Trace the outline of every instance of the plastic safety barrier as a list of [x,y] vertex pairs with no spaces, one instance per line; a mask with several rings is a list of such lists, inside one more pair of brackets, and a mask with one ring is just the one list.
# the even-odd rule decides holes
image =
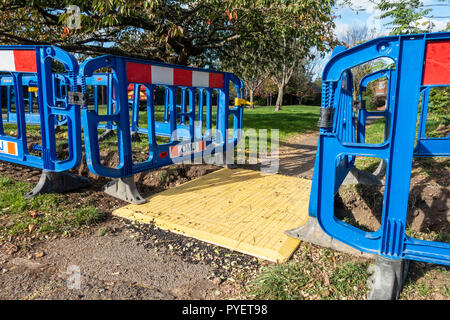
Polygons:
[[[85,106],[82,111],[82,121],[85,132],[85,143],[89,169],[95,174],[115,178],[129,177],[137,173],[172,164],[178,160],[202,156],[206,152],[213,153],[217,150],[224,152],[238,141],[242,124],[243,107],[239,106],[229,106],[229,92],[230,82],[235,86],[239,99],[243,94],[243,82],[232,74],[147,61],[115,56],[102,56],[86,61],[80,68],[80,77],[84,79],[92,76],[95,71],[102,68],[111,68],[113,87],[116,99],[115,112],[101,115]],[[114,168],[101,165],[98,138],[98,125],[102,123],[112,124],[117,128],[119,152],[119,165]],[[145,162],[133,163],[132,158],[130,127],[132,131],[148,135],[149,157]],[[164,117],[163,121],[155,121],[155,91],[158,87],[165,91]],[[139,123],[141,87],[146,87],[146,127],[142,128]],[[212,98],[214,90],[217,95],[217,126],[215,136],[212,128],[213,106]],[[134,90],[132,108],[132,116],[130,122],[128,92],[131,84]],[[232,115],[234,125],[232,138],[228,138],[229,120]],[[170,142],[158,144],[156,140],[157,136],[170,137]],[[176,104],[176,91],[181,91],[181,105]]]
[[[428,115],[429,113],[429,102],[430,92],[435,86],[429,85],[423,87],[422,94],[422,99],[420,120],[418,132],[418,137],[416,145],[414,151],[414,155],[420,157],[430,157],[439,156],[446,157],[450,156],[450,133],[445,137],[428,137],[426,133]],[[448,51],[446,54],[448,55]]]
[[[322,118],[310,202],[310,216],[316,217],[320,226],[328,235],[362,251],[379,255],[392,260],[407,259],[450,265],[450,243],[445,243],[415,239],[405,234],[412,163],[414,156],[449,156],[450,148],[448,136],[443,138],[429,138],[424,134],[428,110],[428,98],[430,89],[437,86],[450,86],[450,66],[448,58],[450,51],[450,33],[439,33],[384,37],[373,40],[349,49],[341,48],[337,49],[323,71],[322,84]],[[379,158],[386,163],[385,186],[380,230],[367,232],[338,219],[334,213],[334,197],[342,182],[354,165],[354,159],[358,156]],[[383,76],[389,79],[386,108],[382,113],[359,110],[358,119],[355,119],[350,100],[352,88],[351,68],[378,58],[388,58],[395,63],[395,69],[382,70],[368,76],[361,81],[362,89],[370,82]],[[386,131],[384,142],[377,144],[366,144],[364,137],[367,117],[381,115],[386,118]],[[418,139],[415,137],[420,98],[422,99]],[[330,115],[334,116],[332,125],[322,125]]]
[[[70,90],[76,91],[76,79],[78,72],[78,64],[74,57],[61,49],[51,46],[0,46],[0,60],[1,84],[6,87],[7,102],[6,109],[6,119],[1,118],[0,133],[0,160],[7,161],[54,172],[68,171],[78,165],[81,159],[81,133],[80,106],[68,103],[66,99],[57,100],[54,93],[58,86],[55,80],[57,75],[52,72],[52,61],[57,61],[64,66],[66,72],[64,78]],[[56,151],[55,129],[62,121],[66,122],[69,150],[67,158],[63,159],[58,159]],[[39,124],[41,128],[41,142],[37,147],[42,155],[30,154],[27,143],[27,124]],[[16,125],[15,135],[4,131],[3,123]],[[38,89],[31,89],[28,93],[28,98],[24,98],[24,86]],[[37,101],[35,109],[34,101],[37,97]],[[37,91],[37,96],[30,95]],[[10,109],[13,104],[15,110]]]

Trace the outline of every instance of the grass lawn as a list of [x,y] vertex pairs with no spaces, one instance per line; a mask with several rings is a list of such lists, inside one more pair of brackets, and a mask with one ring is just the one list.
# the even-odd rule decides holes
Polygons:
[[65,196],[58,194],[47,194],[39,195],[31,199],[25,199],[23,195],[30,191],[33,187],[32,183],[21,181],[16,181],[8,177],[0,177],[0,243],[5,240],[15,236],[25,236],[37,234],[44,238],[47,234],[60,234],[64,235],[77,228],[84,225],[90,225],[103,220],[106,217],[93,206],[82,207],[76,208],[67,206]]
[[275,107],[271,106],[267,107],[256,107],[253,109],[244,109],[244,129],[252,128],[257,130],[262,129],[278,129],[279,133],[280,141],[285,141],[290,137],[296,134],[300,134],[319,130],[318,129],[317,124],[319,118],[320,108],[317,106],[293,105],[289,106],[283,106],[281,110],[277,112],[273,112]]

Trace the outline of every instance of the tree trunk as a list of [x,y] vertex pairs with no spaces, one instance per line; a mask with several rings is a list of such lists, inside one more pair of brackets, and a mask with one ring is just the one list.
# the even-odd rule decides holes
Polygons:
[[284,85],[279,85],[278,88],[278,94],[275,107],[276,105],[275,111],[280,111],[281,109],[282,104],[283,100],[284,89]]
[[254,107],[253,103],[254,101],[254,91],[253,89],[249,89],[249,100],[251,104],[249,107],[251,109],[255,108]]

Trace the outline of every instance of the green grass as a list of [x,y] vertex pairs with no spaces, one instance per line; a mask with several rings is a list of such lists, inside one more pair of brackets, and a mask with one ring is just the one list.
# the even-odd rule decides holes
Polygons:
[[409,268],[408,276],[403,287],[403,289],[400,295],[400,299],[417,300],[417,299],[428,300],[433,299],[442,300],[446,300],[450,299],[450,288],[449,284],[450,270],[448,266],[437,265],[414,261],[412,261]]
[[319,249],[306,243],[301,245],[302,246],[291,262],[263,267],[261,271],[251,282],[248,291],[249,296],[256,299],[283,300],[318,300],[364,299],[367,294],[366,284],[368,277],[367,268],[369,263],[356,261],[345,261],[342,254],[326,248]]
[[[374,144],[381,144],[384,140],[385,121],[383,117],[383,119],[377,119],[371,124],[366,127],[365,138],[365,143]],[[381,160],[377,158],[371,157],[357,157],[355,163],[355,167],[361,170],[372,172],[377,168]]]
[[25,182],[15,181],[7,177],[0,177],[0,239],[5,239],[11,237],[17,237],[24,238],[32,236],[39,237],[51,234],[64,234],[82,226],[91,225],[101,221],[105,218],[104,214],[100,212],[93,206],[71,209],[66,207],[65,202],[67,201],[63,195],[55,194],[48,194],[40,195],[31,199],[26,199],[22,196],[33,188],[32,184]]
[[281,110],[277,112],[274,112],[274,106],[264,107],[256,107],[253,109],[244,109],[244,129],[252,128],[257,130],[262,129],[278,129],[279,133],[280,141],[285,141],[290,137],[296,134],[300,134],[319,130],[318,129],[317,124],[319,118],[320,108],[316,106],[294,105],[290,106],[283,106]]

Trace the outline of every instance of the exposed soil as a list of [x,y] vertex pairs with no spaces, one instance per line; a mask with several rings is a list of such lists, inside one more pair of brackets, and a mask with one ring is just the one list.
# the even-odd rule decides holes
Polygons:
[[[432,232],[450,234],[450,200],[449,196],[450,168],[450,160],[445,160],[439,161],[439,165],[433,165],[434,160],[428,158],[424,164],[421,160],[414,160],[411,180],[407,220],[407,227],[413,232],[429,233]],[[384,193],[384,185],[380,186],[368,185],[341,186],[338,195],[335,200],[339,219],[347,218],[352,222],[356,222],[356,225],[362,226],[371,231],[375,231],[379,229],[381,225],[382,206]]]

